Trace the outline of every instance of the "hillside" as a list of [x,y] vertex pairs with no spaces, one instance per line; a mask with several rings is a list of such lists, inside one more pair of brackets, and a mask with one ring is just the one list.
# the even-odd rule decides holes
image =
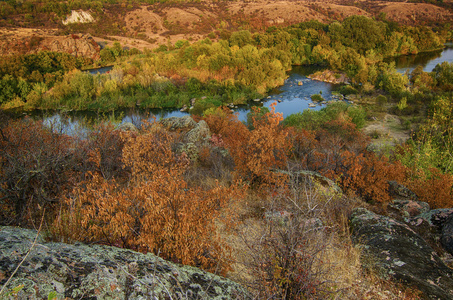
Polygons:
[[[72,16],[67,6],[62,12],[53,7],[54,11],[40,12],[38,3],[30,12],[21,6],[8,10],[7,4],[0,4],[4,15],[0,20],[0,49],[21,37],[30,39],[34,36],[45,37],[75,33],[90,33],[99,42],[108,44],[118,40],[125,46],[142,50],[155,48],[162,44],[173,43],[181,39],[195,41],[209,37],[213,39],[227,36],[233,31],[244,29],[263,31],[270,26],[284,26],[310,20],[318,20],[323,22],[340,21],[351,15],[363,15],[378,18],[384,18],[404,25],[425,25],[436,26],[449,22],[452,18],[451,2],[445,2],[440,6],[424,3],[409,3],[378,1],[354,1],[342,0],[320,1],[272,1],[259,0],[250,2],[232,1],[179,3],[175,2],[147,5],[140,3],[126,5],[120,4],[111,4],[89,5],[83,10],[77,10],[78,14]],[[90,23],[90,16],[94,21]]]

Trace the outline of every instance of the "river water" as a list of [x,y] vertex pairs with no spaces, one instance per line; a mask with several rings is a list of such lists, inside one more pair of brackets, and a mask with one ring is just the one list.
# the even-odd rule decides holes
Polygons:
[[[270,92],[268,97],[258,102],[253,102],[248,105],[236,108],[235,112],[238,116],[239,120],[245,121],[246,117],[252,106],[262,106],[270,108],[271,103],[276,103],[276,112],[282,113],[284,118],[293,113],[301,112],[306,109],[319,110],[327,104],[319,104],[314,107],[308,107],[312,102],[310,97],[314,94],[321,94],[326,101],[332,100],[335,96],[331,96],[335,85],[319,81],[311,80],[307,76],[321,69],[318,67],[294,66],[292,70],[288,73],[288,77],[285,81],[284,85],[275,89]],[[124,110],[106,114],[99,114],[92,112],[56,113],[50,116],[45,114],[41,116],[46,124],[53,127],[55,130],[71,134],[79,134],[87,129],[87,124],[101,120],[109,119],[114,122],[119,123],[130,122],[134,124],[138,124],[144,119],[150,119],[154,117],[158,119],[166,118],[174,116],[179,117],[186,115],[187,113],[176,110]],[[453,62],[453,44],[447,44],[445,49],[437,51],[408,56],[404,56],[393,59],[396,65],[397,71],[401,73],[410,72],[419,65],[423,65],[424,71],[431,72],[436,65],[445,61],[449,62]],[[105,69],[99,71],[104,72],[112,69],[109,67]],[[89,70],[93,73],[98,72],[98,70]]]

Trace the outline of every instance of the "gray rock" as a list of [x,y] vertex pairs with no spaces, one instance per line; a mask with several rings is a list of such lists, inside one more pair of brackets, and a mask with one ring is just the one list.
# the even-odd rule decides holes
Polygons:
[[442,228],[441,243],[444,249],[448,252],[453,255],[453,215],[451,215],[444,223]]
[[355,244],[362,248],[362,260],[366,266],[377,271],[380,276],[387,279],[394,279],[416,287],[423,293],[423,297],[427,299],[453,299],[453,271],[444,264],[433,249],[414,231],[404,224],[387,217],[378,215],[363,208],[358,208],[353,211],[351,219],[352,238]]
[[389,193],[392,197],[399,198],[409,199],[413,200],[417,200],[418,198],[416,194],[412,191],[403,185],[402,185],[395,181],[390,181],[388,182],[389,186]]
[[195,127],[185,134],[184,138],[188,143],[192,143],[197,144],[203,143],[208,140],[211,136],[211,133],[209,128],[207,124],[204,120],[202,120],[197,123],[196,123]]
[[129,122],[123,122],[125,123],[121,123],[117,128],[117,130],[125,131],[129,131],[138,132],[138,131],[137,127],[133,124]]
[[[238,284],[229,280],[193,267],[178,265],[164,260],[152,254],[144,254],[125,249],[99,245],[87,245],[79,243],[72,245],[61,243],[47,242],[39,235],[36,244],[8,286],[8,290],[19,287],[16,299],[47,299],[50,293],[56,293],[57,299],[202,299],[250,299],[248,292]],[[9,227],[0,227],[0,283],[2,287],[29,250],[36,235],[36,231],[25,229]]]
[[405,217],[403,218],[413,217],[417,216],[423,213],[426,213],[430,211],[430,207],[428,203],[426,202],[411,200],[405,200],[397,199],[392,201],[388,206],[400,212],[401,216]]
[[449,208],[447,209],[434,209],[427,212],[423,213],[418,216],[428,221],[430,225],[436,226],[440,231],[442,229],[443,225],[448,218],[453,215],[453,208]]
[[190,116],[185,116],[181,117],[172,117],[166,118],[160,121],[161,124],[168,129],[172,130],[183,129],[190,129],[194,128],[197,124]]

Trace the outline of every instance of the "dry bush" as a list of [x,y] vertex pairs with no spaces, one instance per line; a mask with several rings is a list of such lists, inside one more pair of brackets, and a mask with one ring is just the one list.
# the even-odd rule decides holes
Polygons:
[[289,128],[289,139],[292,146],[292,157],[295,161],[292,165],[300,169],[306,169],[318,172],[336,181],[347,193],[361,196],[364,200],[385,205],[390,200],[388,180],[396,180],[403,184],[406,177],[406,170],[399,162],[392,162],[384,156],[380,156],[367,150],[368,138],[359,131],[354,124],[344,120],[333,120],[323,125],[321,129],[312,132],[301,129]]
[[226,148],[232,148],[242,144],[246,142],[250,133],[247,128],[243,123],[238,120],[237,115],[231,113],[230,109],[226,107],[220,107],[215,110],[215,112],[204,117],[204,119],[207,123],[212,133],[222,138],[223,143]]
[[278,185],[286,178],[280,173],[273,172],[273,169],[286,167],[287,163],[287,154],[289,147],[286,137],[287,133],[279,125],[283,118],[282,114],[275,112],[275,103],[271,105],[271,111],[258,119],[253,118],[253,129],[250,133],[247,140],[243,144],[239,144],[231,150],[236,164],[236,170],[241,177],[249,181],[254,186],[263,188],[263,185]]
[[[429,203],[431,208],[451,208],[453,205],[453,176],[450,174],[442,174],[442,172],[435,168],[431,168],[429,174],[427,174],[420,170],[416,171],[415,174],[408,174],[406,181],[403,183],[416,194],[420,200]],[[409,173],[409,170],[406,171]]]
[[338,172],[339,178],[339,182],[345,190],[353,191],[367,201],[384,204],[384,205],[390,201],[389,188],[388,182],[393,180],[404,181],[406,168],[397,162],[391,163],[386,156],[378,156],[372,152],[368,152],[358,155],[354,155],[349,152],[344,152],[345,161],[341,172]]
[[41,218],[42,211],[46,206],[49,213],[65,192],[77,178],[75,170],[79,162],[76,154],[72,147],[74,143],[70,137],[54,133],[49,129],[44,127],[42,123],[27,118],[17,121],[11,121],[8,125],[1,129],[0,144],[0,203],[1,207],[0,218],[2,224],[9,225],[31,226],[37,220]]
[[[370,206],[357,197],[347,197],[310,179],[306,180],[291,176],[286,188],[275,189],[266,200],[250,198],[242,204],[242,214],[244,218],[236,237],[228,239],[234,254],[238,261],[234,264],[235,270],[230,276],[250,289],[258,299],[417,299],[417,292],[389,281],[382,280],[371,271],[365,271],[362,267],[360,250],[353,245],[349,234],[348,217],[354,207]],[[264,206],[260,214],[243,211],[251,208],[255,213],[256,207],[250,204],[253,200]]]
[[[245,274],[235,274],[243,283],[251,287],[258,299],[306,299],[334,297],[340,290],[351,285],[351,281],[343,280],[339,281],[337,271],[343,268],[342,272],[350,272],[349,264],[353,261],[358,261],[358,255],[352,248],[350,240],[347,234],[347,213],[358,204],[345,198],[332,189],[321,186],[309,179],[293,176],[286,184],[268,194],[268,199],[255,199],[263,206],[264,213],[257,219],[256,214],[252,214],[244,221],[241,229],[243,246],[236,240],[236,252],[243,254],[238,256],[246,267],[242,269]],[[345,259],[339,263],[339,256]]]
[[83,142],[83,148],[79,147],[78,151],[84,151],[89,159],[88,158],[86,169],[95,172],[99,172],[105,179],[120,178],[126,176],[126,169],[122,161],[122,152],[124,144],[124,141],[121,136],[121,132],[115,129],[113,124],[109,123],[102,123],[95,126],[93,130],[88,135],[88,139]]
[[223,143],[221,138],[214,135],[209,141],[209,144],[202,146],[198,154],[197,161],[185,172],[185,177],[191,185],[196,185],[205,187],[209,187],[213,181],[218,181],[225,184],[231,183],[233,179],[234,161],[228,150],[222,146]]
[[122,159],[125,166],[130,168],[131,178],[127,184],[119,184],[114,180],[106,180],[98,174],[94,174],[83,183],[75,188],[71,197],[66,198],[64,211],[55,222],[53,234],[61,240],[78,240],[104,243],[146,252],[150,251],[166,259],[185,264],[197,266],[209,271],[224,273],[229,269],[229,251],[215,231],[215,221],[220,215],[221,209],[227,205],[229,201],[242,197],[245,189],[239,184],[228,187],[218,185],[208,190],[189,187],[183,176],[190,161],[184,155],[176,156],[171,149],[175,137],[155,123],[144,133],[137,136],[125,136]]

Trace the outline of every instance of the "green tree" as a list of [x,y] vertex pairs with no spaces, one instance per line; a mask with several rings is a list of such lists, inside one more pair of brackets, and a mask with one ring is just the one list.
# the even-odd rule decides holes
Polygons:
[[252,36],[249,30],[243,30],[241,31],[233,32],[229,40],[230,44],[230,46],[232,46],[236,45],[240,47],[244,47],[245,45],[250,44],[253,42]]
[[365,54],[366,51],[372,49],[381,48],[385,40],[384,35],[386,31],[386,27],[385,23],[375,21],[367,17],[363,16],[355,15],[357,16],[352,16],[345,19],[342,24],[343,29],[342,32],[343,34],[342,39],[344,44],[355,49],[361,54]]
[[434,69],[433,68],[434,77],[436,80],[439,87],[444,90],[453,91],[453,63],[445,62],[442,63],[437,65],[436,65]]

